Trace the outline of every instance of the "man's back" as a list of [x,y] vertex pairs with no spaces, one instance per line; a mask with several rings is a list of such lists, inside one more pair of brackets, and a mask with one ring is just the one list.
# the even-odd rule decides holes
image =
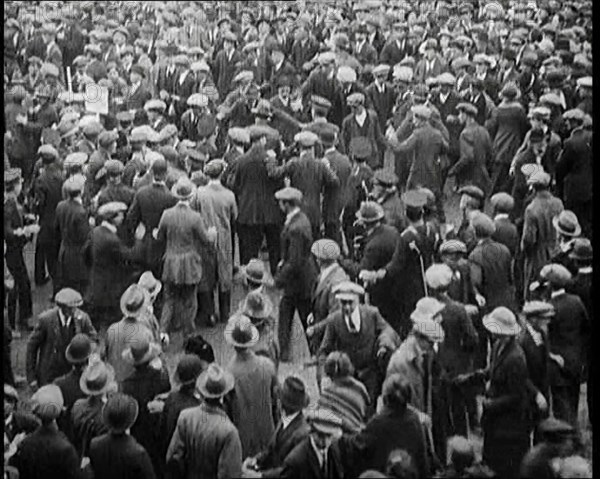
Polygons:
[[132,436],[123,434],[121,435],[107,433],[99,437],[92,439],[89,454],[91,467],[94,472],[94,479],[154,479],[155,475],[150,458],[145,450]]

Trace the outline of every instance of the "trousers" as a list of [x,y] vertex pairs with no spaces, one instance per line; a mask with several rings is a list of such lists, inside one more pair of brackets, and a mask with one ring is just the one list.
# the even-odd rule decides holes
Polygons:
[[275,274],[280,257],[280,240],[281,226],[277,224],[257,225],[237,224],[236,229],[239,241],[239,245],[240,263],[245,266],[251,259],[259,257],[258,256],[264,236],[266,239],[267,247],[269,258],[269,264],[273,275]]
[[32,305],[31,286],[26,266],[23,257],[22,249],[17,250],[7,250],[5,257],[6,264],[14,280],[14,287],[7,295],[7,311],[9,324],[13,330],[17,327],[17,304],[18,306],[18,312],[19,326],[27,327],[26,321],[32,314]]
[[198,308],[197,285],[179,285],[168,282],[165,285],[165,294],[163,306],[161,314],[161,329],[169,333],[182,330],[184,335],[192,333],[195,329],[194,321],[196,317]]
[[279,321],[278,336],[281,354],[281,360],[287,362],[290,360],[290,342],[299,338],[291,338],[292,333],[293,319],[297,310],[304,330],[306,330],[307,324],[307,318],[311,310],[311,299],[290,295],[283,294],[279,308]]

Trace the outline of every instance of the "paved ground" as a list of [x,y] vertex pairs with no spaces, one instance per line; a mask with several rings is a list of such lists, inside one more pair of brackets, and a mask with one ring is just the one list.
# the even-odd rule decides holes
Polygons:
[[[292,353],[293,362],[280,364],[279,375],[281,381],[290,374],[296,374],[303,378],[308,388],[313,403],[318,396],[318,392],[314,368],[305,368],[302,364],[309,359],[307,343],[298,318],[294,321]],[[221,324],[214,328],[203,328],[201,332],[214,348],[216,359],[222,365],[227,364],[233,353],[232,347],[225,343],[223,333],[224,325]],[[14,340],[12,346],[12,354],[13,366],[17,375],[24,376],[25,370],[26,336],[19,340]],[[51,283],[39,288],[33,285],[34,313],[34,318],[50,306]],[[589,458],[591,458],[592,435],[588,420],[585,387],[582,387],[580,406],[580,424],[586,425],[582,434]],[[458,197],[449,193],[452,185],[448,185],[447,192],[446,212],[448,221],[457,222]],[[170,372],[174,371],[179,354],[170,347],[167,351],[167,362]],[[29,244],[24,254],[31,278],[33,277],[33,247]],[[241,286],[235,285],[232,297],[232,305],[237,305],[242,298]],[[481,448],[481,438],[473,437],[477,445]],[[27,395],[31,394],[26,388],[21,390]]]

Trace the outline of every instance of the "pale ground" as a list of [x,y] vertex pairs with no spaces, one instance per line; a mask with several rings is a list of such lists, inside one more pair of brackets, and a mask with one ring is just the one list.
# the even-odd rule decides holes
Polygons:
[[[289,375],[294,374],[303,378],[311,397],[311,405],[313,405],[318,396],[318,392],[314,367],[305,368],[303,363],[310,359],[307,345],[300,322],[296,316],[294,321],[293,330],[292,355],[293,363],[281,363],[279,370],[279,377],[281,382]],[[204,328],[200,331],[208,342],[213,346],[217,362],[222,365],[226,365],[233,353],[232,348],[225,343],[223,333],[224,325],[222,324],[214,328]],[[580,409],[579,413],[580,423],[584,425],[582,434],[586,450],[586,456],[591,459],[592,431],[588,419],[585,384],[581,391]],[[13,366],[17,375],[25,376],[26,337],[19,340],[14,340],[12,344],[12,356]],[[51,283],[39,288],[34,285],[32,280],[34,304],[34,317],[50,306]],[[446,212],[448,220],[453,222],[457,220],[458,200],[457,195],[450,194],[450,185],[447,185],[446,194],[450,199],[446,201]],[[30,278],[33,278],[33,247],[29,244],[25,252],[27,266],[30,272]],[[173,374],[179,354],[170,352],[166,355],[169,371]],[[232,310],[242,298],[241,286],[237,285],[234,289],[232,297]],[[479,451],[483,440],[479,436],[472,436]],[[20,388],[25,395],[29,396],[30,390]]]

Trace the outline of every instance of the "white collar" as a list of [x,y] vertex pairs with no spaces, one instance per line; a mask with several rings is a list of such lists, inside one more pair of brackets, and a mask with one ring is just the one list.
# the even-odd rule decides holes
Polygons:
[[324,154],[328,154],[327,153],[338,151],[337,150],[335,146],[333,146],[331,147],[326,150],[325,150]]
[[278,95],[279,98],[283,104],[287,106],[289,104],[290,100],[290,98],[284,98],[280,95]]
[[560,289],[556,291],[553,291],[551,294],[551,298],[554,298],[558,296],[566,293],[565,289],[563,288]]
[[[361,319],[358,305],[353,311],[350,316],[350,320],[354,326],[356,330],[356,333],[359,333],[361,328]],[[350,324],[347,317],[344,317],[346,325],[348,328],[349,331],[350,329]]]
[[509,218],[509,214],[503,213],[499,213],[501,214],[497,214],[494,218],[494,220],[503,219],[507,219]]
[[5,421],[5,427],[9,426],[12,423],[13,419],[14,413],[11,413],[7,419]]
[[117,233],[117,227],[111,223],[105,220],[103,222],[102,220],[101,226],[103,226],[115,234]]
[[366,43],[366,39],[360,42],[357,42],[357,50],[360,50]]
[[538,331],[536,331],[530,323],[526,321],[525,324],[526,327],[532,337],[534,344],[538,347],[542,345],[544,343],[542,334]]
[[583,267],[578,269],[578,272],[584,274],[589,274],[593,272],[592,266],[586,266],[588,267]]
[[319,449],[316,444],[313,437],[310,437],[310,442],[317,458],[319,463],[319,466],[322,467],[327,454],[327,449],[323,450],[324,449]]
[[296,207],[286,215],[285,225],[289,224],[292,218],[301,211],[299,207]]
[[448,98],[450,94],[450,92],[449,92],[446,94],[440,92],[440,101],[441,99],[442,103],[445,103]]
[[61,324],[63,327],[68,326],[70,325],[71,319],[70,317],[68,318],[65,317],[61,309],[59,307],[58,312],[58,313]]
[[282,414],[281,420],[282,422],[282,429],[285,430],[295,418],[299,415],[301,411],[296,412],[289,415]]
[[221,185],[221,181],[218,179],[209,179],[207,185]]
[[367,116],[367,112],[365,107],[362,112],[361,114],[355,115],[355,119],[358,124],[362,127],[363,126]]
[[281,68],[284,62],[284,60],[283,60],[274,66],[274,70],[277,71]]

